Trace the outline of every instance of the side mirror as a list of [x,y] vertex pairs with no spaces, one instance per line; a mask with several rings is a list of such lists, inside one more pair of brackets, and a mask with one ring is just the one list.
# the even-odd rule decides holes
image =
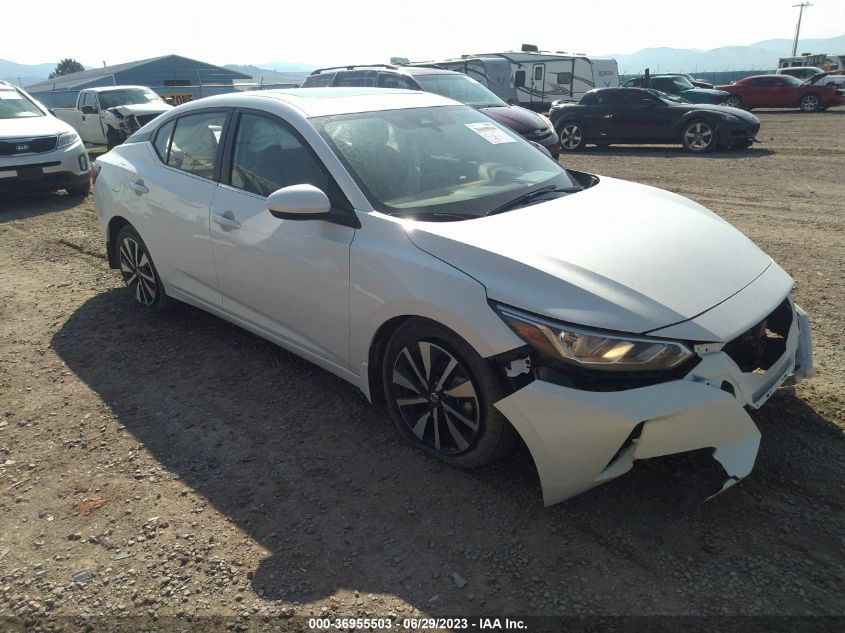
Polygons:
[[530,141],[528,142],[536,148],[536,149],[544,154],[548,157],[553,159],[553,158],[549,150],[545,147],[534,141]]
[[326,194],[315,186],[308,184],[300,184],[282,188],[270,194],[267,200],[267,208],[274,217],[281,219],[299,220],[326,219],[331,210],[331,204]]
[[97,109],[93,106],[88,105],[84,105],[81,110],[82,114],[90,115],[92,114],[96,114],[98,113]]

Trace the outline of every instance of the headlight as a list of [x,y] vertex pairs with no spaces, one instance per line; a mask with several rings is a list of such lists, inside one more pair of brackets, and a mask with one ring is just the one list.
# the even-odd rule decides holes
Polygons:
[[67,132],[59,135],[58,137],[57,148],[60,148],[72,145],[78,141],[80,137],[76,132]]
[[496,305],[498,313],[517,335],[536,350],[550,358],[588,369],[610,371],[643,371],[666,370],[676,367],[693,357],[695,353],[678,342],[640,337],[610,334],[555,322],[527,314],[509,307]]
[[541,114],[539,115],[550,132],[555,132],[554,126],[550,119],[544,115]]

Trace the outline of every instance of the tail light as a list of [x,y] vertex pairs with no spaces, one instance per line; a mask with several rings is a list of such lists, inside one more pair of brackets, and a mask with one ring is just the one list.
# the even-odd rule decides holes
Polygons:
[[95,160],[91,165],[90,171],[91,175],[92,183],[95,183],[100,172],[101,168]]

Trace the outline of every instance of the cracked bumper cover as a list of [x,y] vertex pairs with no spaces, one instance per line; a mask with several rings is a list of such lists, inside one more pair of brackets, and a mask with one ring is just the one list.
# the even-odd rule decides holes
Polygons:
[[[684,379],[630,390],[610,392],[589,392],[536,380],[496,403],[495,407],[514,425],[530,450],[540,477],[545,505],[549,506],[579,494],[630,471],[634,461],[712,447],[714,457],[726,472],[722,491],[750,473],[754,465],[760,441],[760,433],[744,406],[759,408],[790,375],[798,379],[813,372],[811,339],[807,314],[797,307],[784,354],[764,373],[743,373],[721,349],[704,354],[700,363]],[[734,395],[720,388],[726,380],[734,387]],[[626,445],[633,432],[642,423],[641,434]]]

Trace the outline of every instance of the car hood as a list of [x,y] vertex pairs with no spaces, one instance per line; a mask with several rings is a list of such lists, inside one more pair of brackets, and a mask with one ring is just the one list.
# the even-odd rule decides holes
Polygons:
[[484,285],[490,299],[562,321],[617,331],[643,333],[692,319],[747,287],[772,264],[772,260],[739,231],[699,204],[670,192],[604,177],[597,185],[581,192],[485,218],[454,222],[403,222],[410,240],[420,249],[460,269]]
[[163,103],[145,103],[143,104],[135,104],[115,106],[106,109],[112,111],[116,111],[125,116],[128,115],[137,115],[160,114],[173,109],[173,106]]
[[72,132],[73,128],[69,125],[50,115],[43,116],[8,119],[4,118],[0,120],[0,138],[19,138],[56,135],[67,132]]
[[726,98],[729,94],[725,91],[717,89],[693,88],[681,92],[682,96],[691,100],[696,96],[706,98],[711,98],[715,99],[720,98]]
[[537,130],[541,130],[545,131],[547,127],[546,121],[536,113],[520,106],[492,106],[494,107],[480,108],[480,110],[498,122],[521,134],[529,133]]
[[[696,111],[706,111],[732,115],[741,119],[749,123],[759,123],[759,119],[753,114],[745,110],[724,105],[710,104],[695,104],[694,109]],[[689,106],[691,104],[680,104],[680,108],[685,105]]]

